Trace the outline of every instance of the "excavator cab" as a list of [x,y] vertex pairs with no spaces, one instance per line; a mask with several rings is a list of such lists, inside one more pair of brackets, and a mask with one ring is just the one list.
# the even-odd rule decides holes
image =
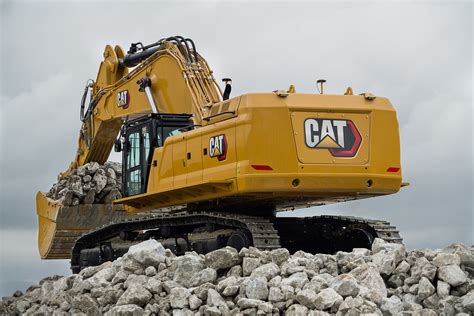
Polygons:
[[122,190],[124,197],[145,193],[148,182],[149,171],[153,154],[153,148],[162,147],[167,137],[179,134],[193,128],[193,123],[190,119],[192,115],[184,114],[151,114],[146,116],[135,119],[125,122],[120,135],[122,146],[122,159],[123,177]]

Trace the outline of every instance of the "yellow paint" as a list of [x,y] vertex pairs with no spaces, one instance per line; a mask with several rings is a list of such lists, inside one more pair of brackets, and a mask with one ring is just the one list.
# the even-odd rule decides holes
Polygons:
[[[194,131],[168,138],[163,149],[154,150],[169,153],[161,155],[157,163],[161,167],[158,172],[152,169],[152,180],[148,185],[146,194],[116,201],[120,203],[132,205],[143,202],[149,208],[155,208],[228,197],[237,196],[247,199],[261,199],[262,195],[271,200],[283,196],[297,196],[311,200],[330,203],[336,199],[346,200],[395,193],[401,187],[401,172],[387,173],[388,167],[400,167],[400,156],[398,126],[395,111],[387,99],[381,97],[369,102],[362,96],[347,96],[304,94],[293,94],[283,99],[271,93],[263,94],[247,94],[242,96],[236,116],[205,126]],[[308,148],[304,143],[304,133],[303,122],[307,118],[352,120],[363,138],[355,157],[333,157],[327,148]],[[224,134],[228,145],[226,160],[222,161],[203,154],[201,149],[207,148],[210,153],[209,138]],[[186,159],[186,153],[191,153],[191,157],[202,156],[202,180],[196,175],[200,169],[189,170],[189,163]],[[225,181],[232,181],[230,189],[216,192],[208,185],[210,181]],[[179,200],[156,198],[163,195],[170,195],[178,191],[182,193]],[[271,165],[272,171],[255,170],[252,165]],[[301,180],[297,188],[292,185],[293,179]],[[192,195],[202,185],[199,196]],[[173,160],[173,173],[167,162]],[[184,192],[192,185],[188,197]],[[200,137],[191,137],[199,131]],[[369,179],[373,184],[368,187]]]

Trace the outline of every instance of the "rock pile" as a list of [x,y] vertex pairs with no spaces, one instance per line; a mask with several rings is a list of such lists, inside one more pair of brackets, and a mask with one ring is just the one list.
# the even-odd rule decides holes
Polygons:
[[332,315],[472,315],[474,311],[474,249],[456,243],[442,250],[417,250],[406,252],[404,245],[387,243],[380,239],[376,239],[371,250],[365,249],[354,249],[351,253],[339,252],[335,255],[311,254],[300,251],[292,255],[285,249],[278,249],[270,252],[244,248],[240,252],[228,247],[203,255],[192,252],[177,257],[155,240],[149,240],[130,248],[128,253],[114,262],[108,262],[96,267],[88,267],[76,275],[46,278],[38,285],[30,287],[24,295],[18,291],[10,298],[3,299],[0,312],[26,314],[64,315],[68,314],[147,315]]
[[109,204],[114,200],[122,197],[121,191],[122,181],[122,167],[120,163],[114,162],[106,162],[103,166],[95,162],[91,162],[73,170],[69,175],[62,179],[51,188],[46,196],[55,200],[60,200],[64,206],[75,206],[81,204],[91,204],[96,203]]

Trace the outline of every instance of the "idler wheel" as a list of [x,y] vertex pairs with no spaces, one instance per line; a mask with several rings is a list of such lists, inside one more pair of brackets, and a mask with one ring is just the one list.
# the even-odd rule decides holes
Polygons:
[[373,234],[367,229],[365,227],[361,227],[357,225],[349,226],[342,234],[339,240],[339,250],[350,252],[354,248],[365,248],[370,249],[373,242],[374,238]]
[[232,233],[227,242],[227,246],[233,247],[234,248],[239,251],[244,247],[248,248],[251,244],[250,238],[249,238],[245,232],[241,231],[237,231],[233,233]]

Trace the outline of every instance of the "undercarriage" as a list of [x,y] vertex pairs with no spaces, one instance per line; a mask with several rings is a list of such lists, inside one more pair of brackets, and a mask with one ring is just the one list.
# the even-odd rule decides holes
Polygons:
[[95,266],[107,261],[112,261],[125,254],[130,246],[144,240],[152,238],[157,240],[176,254],[182,254],[188,251],[195,251],[202,254],[230,245],[238,250],[252,246],[262,250],[271,250],[282,247],[286,248],[292,253],[301,250],[312,253],[334,253],[338,251],[350,251],[354,248],[370,248],[374,238],[381,238],[389,242],[402,243],[398,230],[385,221],[371,220],[356,217],[336,216],[320,216],[300,218],[295,217],[255,216],[217,212],[204,212],[200,211],[170,214],[154,213],[139,215],[122,220],[118,220],[81,236],[76,241],[71,254],[71,270],[76,273],[88,266]]

